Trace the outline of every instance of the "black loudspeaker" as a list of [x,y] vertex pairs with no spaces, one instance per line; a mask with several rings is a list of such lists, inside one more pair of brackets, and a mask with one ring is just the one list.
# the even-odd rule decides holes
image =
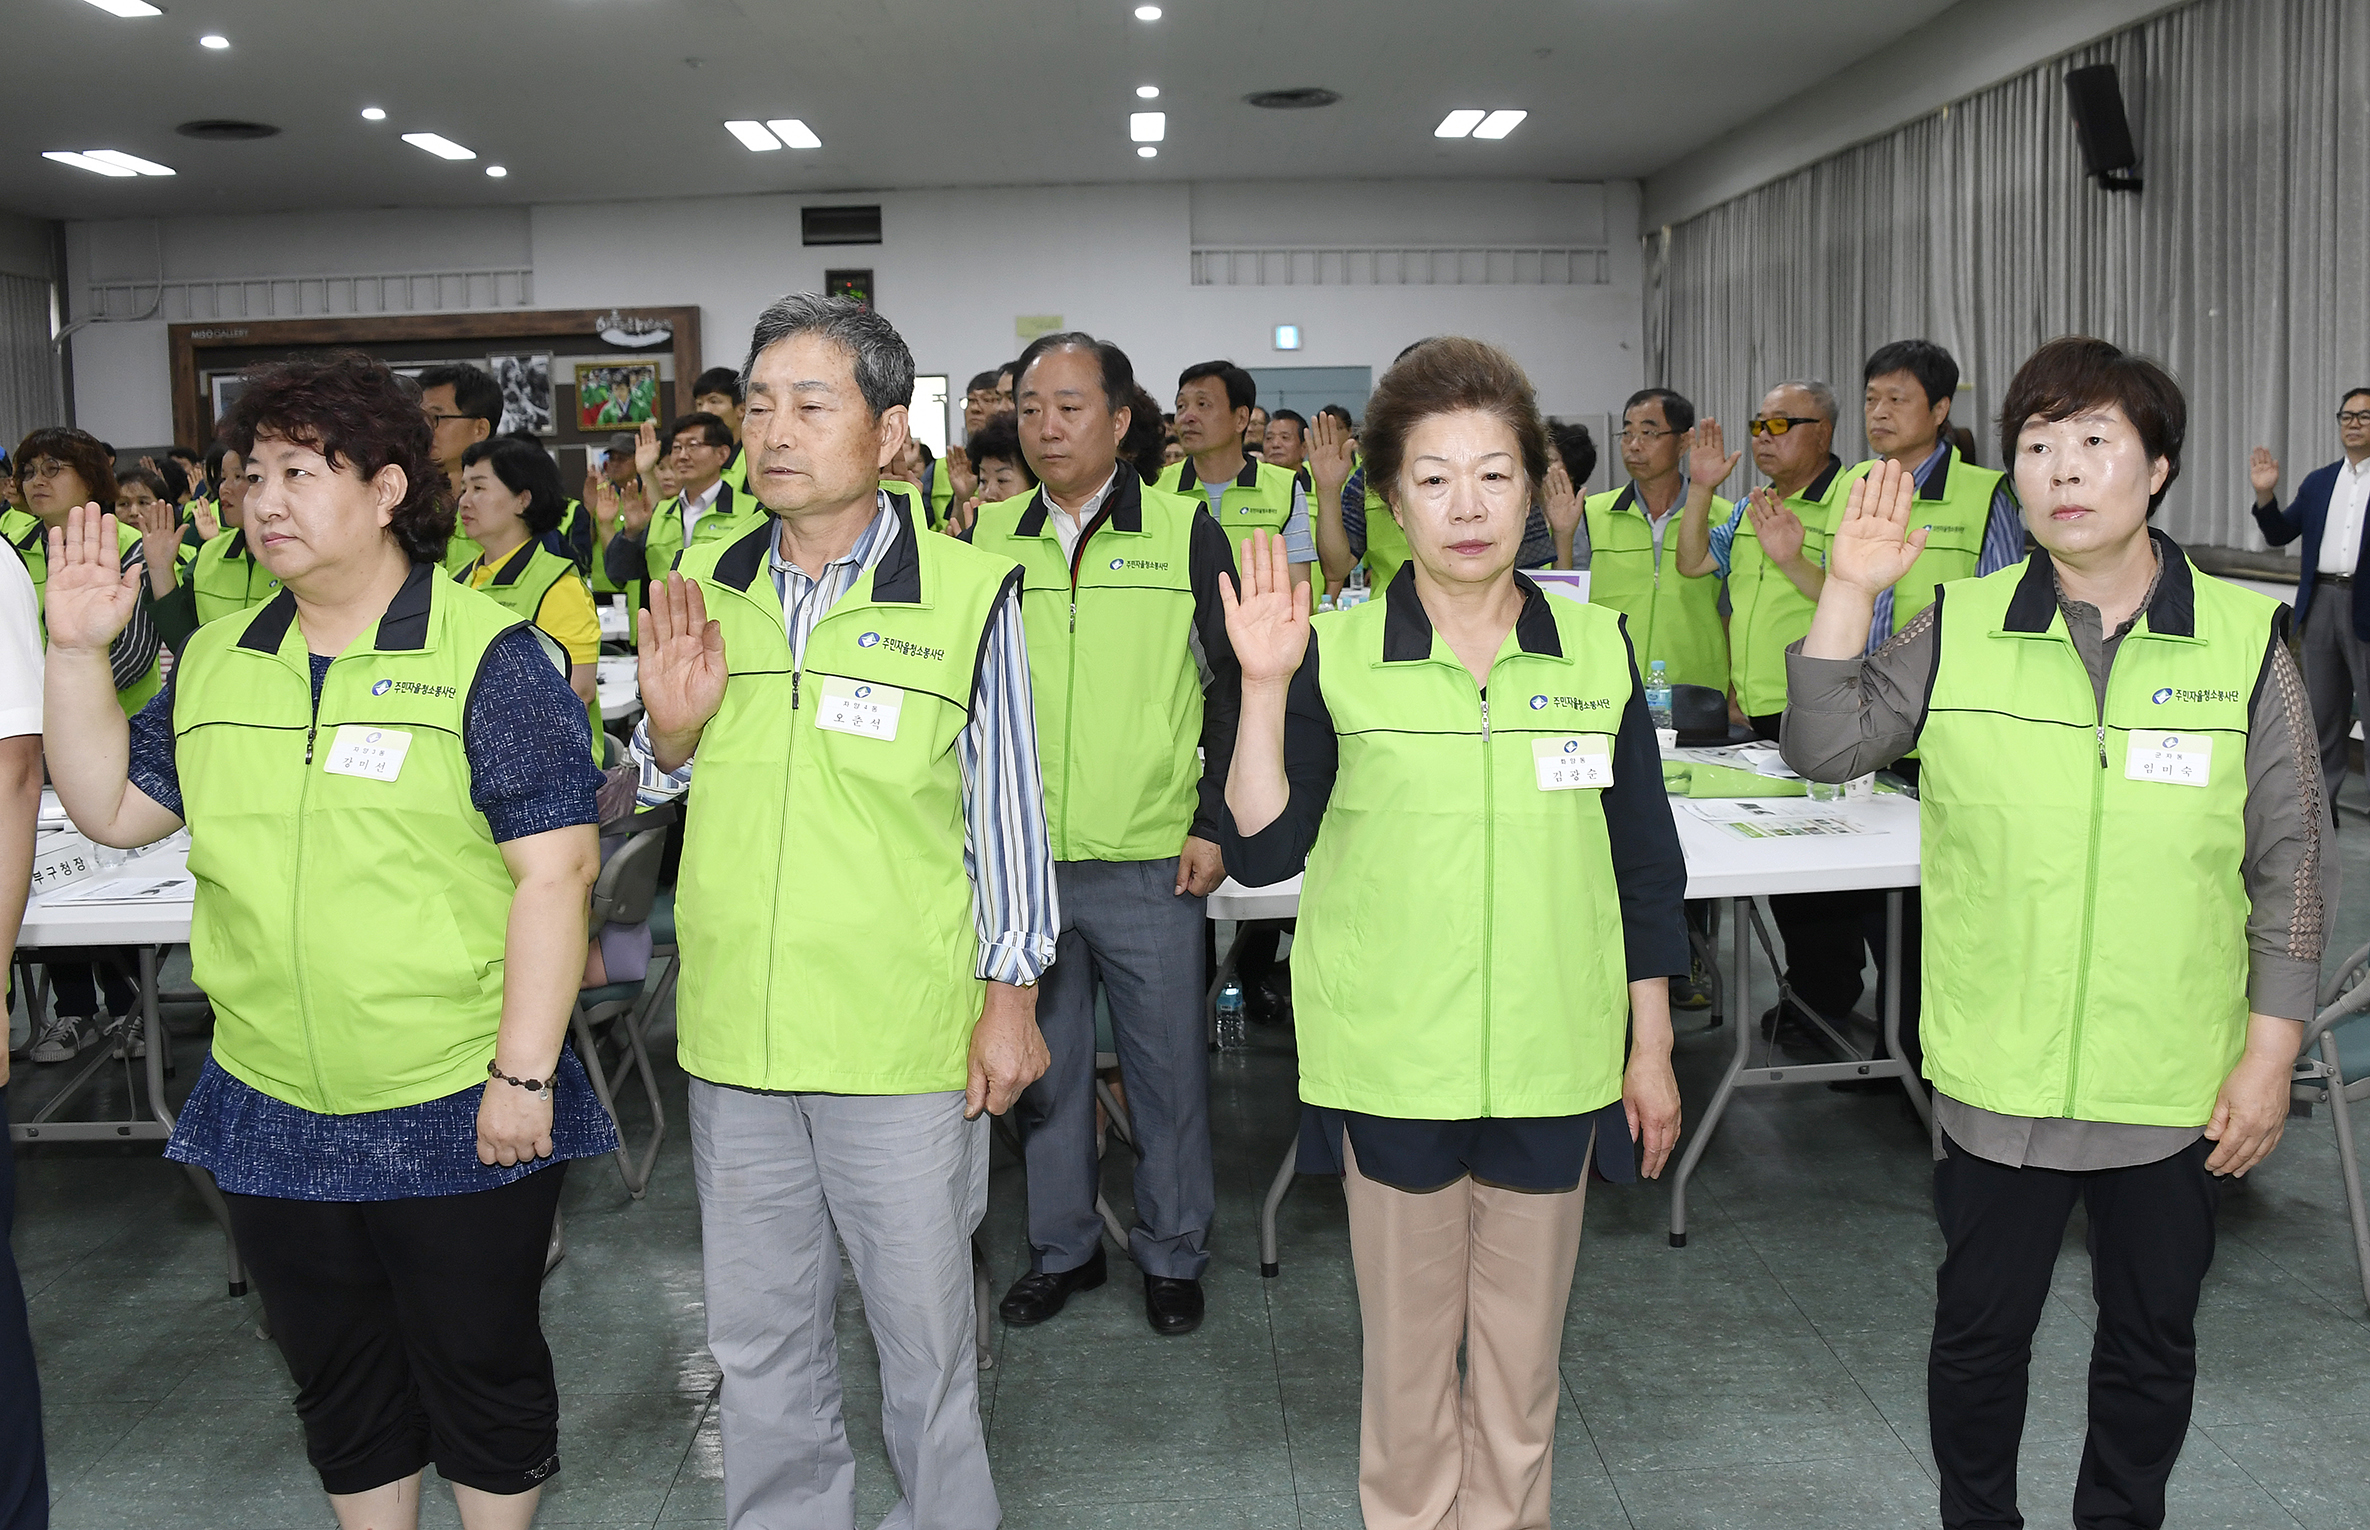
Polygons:
[[2136,167],[2137,157],[2122,99],[2116,67],[2107,63],[2070,70],[2065,81],[2086,169],[2105,190],[2139,192],[2143,184],[2138,177],[2122,173]]

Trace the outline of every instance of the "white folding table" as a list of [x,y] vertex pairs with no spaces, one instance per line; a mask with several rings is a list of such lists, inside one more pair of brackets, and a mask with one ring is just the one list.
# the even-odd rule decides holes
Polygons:
[[603,655],[597,659],[597,690],[604,723],[615,723],[634,715],[640,708],[638,685],[638,656],[628,655]]

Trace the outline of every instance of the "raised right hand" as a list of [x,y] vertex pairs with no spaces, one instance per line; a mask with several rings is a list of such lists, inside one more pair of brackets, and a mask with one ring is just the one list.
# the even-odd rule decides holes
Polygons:
[[48,530],[48,569],[43,606],[50,648],[81,653],[104,652],[138,609],[143,568],[120,566],[118,521],[94,502],[71,510],[66,525]]
[[1731,454],[1725,451],[1723,430],[1716,418],[1705,416],[1693,430],[1694,441],[1688,456],[1689,485],[1717,489],[1733,471],[1741,457],[1742,452]]
[[1308,600],[1296,591],[1283,538],[1256,528],[1242,545],[1242,583],[1239,598],[1234,577],[1221,574],[1220,594],[1229,638],[1246,686],[1285,681],[1295,672],[1304,653],[1309,631]]
[[1911,472],[1888,458],[1852,486],[1844,516],[1830,545],[1827,578],[1874,596],[1898,582],[1924,551],[1930,528],[1907,529],[1917,489]]
[[2266,447],[2257,446],[2250,452],[2249,481],[2260,503],[2269,504],[2275,492],[2280,478],[2280,464]]
[[648,606],[638,623],[638,681],[654,747],[677,764],[696,747],[697,737],[721,706],[728,675],[721,625],[707,617],[699,587],[678,573],[648,585]]
[[645,476],[653,473],[663,453],[658,438],[656,421],[644,421],[637,427],[634,459],[638,476]]
[[1767,555],[1781,567],[1791,564],[1803,552],[1806,530],[1802,521],[1769,486],[1760,486],[1751,492],[1746,501],[1747,513],[1755,535]]
[[221,533],[222,528],[217,504],[211,499],[202,497],[192,502],[191,518],[200,535],[201,540],[210,540]]
[[1574,485],[1564,464],[1558,459],[1549,468],[1542,487],[1543,513],[1560,546],[1574,535],[1584,509],[1584,500]]
[[638,478],[630,487],[616,491],[623,529],[627,534],[640,535],[645,533],[653,517],[653,506],[646,485],[647,481]]
[[1354,447],[1349,430],[1335,414],[1320,414],[1311,422],[1309,462],[1313,477],[1319,485],[1330,487],[1335,501],[1353,469]]

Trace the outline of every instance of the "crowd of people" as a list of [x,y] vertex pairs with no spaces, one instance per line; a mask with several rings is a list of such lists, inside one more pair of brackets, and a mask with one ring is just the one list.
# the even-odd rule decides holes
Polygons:
[[[41,763],[76,828],[104,847],[189,835],[193,974],[215,1013],[210,1050],[166,1151],[213,1173],[292,1377],[310,1459],[342,1526],[411,1525],[433,1464],[472,1530],[527,1524],[559,1459],[559,1394],[537,1307],[566,1163],[614,1149],[617,1132],[566,1040],[579,989],[641,976],[649,934],[587,927],[604,822],[678,809],[676,1048],[687,1086],[731,1525],[849,1524],[854,1474],[833,1323],[844,1246],[875,1338],[898,1525],[992,1528],[1001,1517],[979,1417],[971,1240],[987,1205],[990,1115],[1012,1115],[1025,1158],[1029,1263],[997,1304],[1006,1324],[1045,1324],[1106,1280],[1096,1068],[1101,1000],[1136,1151],[1130,1255],[1153,1332],[1199,1329],[1215,1214],[1204,1006],[1212,890],[1304,876],[1299,921],[1244,934],[1245,984],[1298,1052],[1302,1171],[1342,1174],[1365,1338],[1359,1493],[1370,1527],[1545,1525],[1564,1328],[1588,1182],[1658,1177],[1682,1129],[1671,1012],[1711,1003],[1662,765],[1676,711],[1827,782],[1887,771],[1922,800],[1923,889],[1890,972],[1879,899],[1852,892],[1773,898],[1792,999],[1741,1024],[1849,1023],[1871,961],[1901,996],[1903,1050],[1934,1088],[1935,1201],[1945,1243],[1928,1375],[1943,1524],[2013,1524],[2029,1350],[2071,1205],[2087,1207],[2099,1314],[2076,1523],[2157,1526],[2188,1421],[2217,1187],[2276,1146],[2335,893],[2328,804],[2343,773],[2345,698],[2370,684],[2370,593],[2334,601],[2364,556],[2370,389],[2340,406],[2347,457],[2281,509],[2267,456],[2252,476],[2267,536],[2306,536],[2302,670],[2282,605],[2206,574],[2150,520],[2180,470],[2186,405],[2167,373],[2098,339],[2051,341],[2015,374],[1983,467],[1947,351],[1915,338],[1877,348],[1859,386],[1869,461],[1836,455],[1843,396],[1826,379],[1774,379],[1745,426],[1758,486],[1726,499],[1745,452],[1676,390],[1642,388],[1621,413],[1621,487],[1590,494],[1599,448],[1584,426],[1548,420],[1505,350],[1453,335],[1410,344],[1354,413],[1262,410],[1251,373],[1225,359],[1185,367],[1165,412],[1110,339],[1056,332],[968,383],[960,441],[935,454],[911,430],[912,352],[885,317],[849,300],[794,294],[759,316],[742,367],[700,373],[674,420],[610,437],[571,496],[544,445],[499,433],[501,387],[468,364],[405,375],[351,352],[256,367],[209,445],[131,464],[81,430],[35,430],[11,458],[0,577],[2,855],[28,862]],[[38,1064],[140,1043],[121,963],[106,952],[43,953],[56,996],[27,1053]],[[20,1299],[0,1288],[0,1526],[42,1490],[37,1395]],[[607,738],[593,678],[606,599],[631,612],[641,716]],[[1540,570],[1586,570],[1586,600],[1548,594]]]

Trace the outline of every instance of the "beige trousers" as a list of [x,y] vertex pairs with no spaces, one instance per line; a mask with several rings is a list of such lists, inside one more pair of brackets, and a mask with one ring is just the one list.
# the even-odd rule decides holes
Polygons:
[[[1345,1190],[1363,1327],[1364,1370],[1359,1485],[1366,1530],[1544,1530],[1548,1523],[1561,1335],[1581,1234],[1586,1182],[1560,1193],[1521,1193],[1464,1179],[1437,1191],[1411,1194],[1361,1175],[1345,1137]],[[1459,1378],[1459,1343],[1465,1347],[1464,1374]]]

